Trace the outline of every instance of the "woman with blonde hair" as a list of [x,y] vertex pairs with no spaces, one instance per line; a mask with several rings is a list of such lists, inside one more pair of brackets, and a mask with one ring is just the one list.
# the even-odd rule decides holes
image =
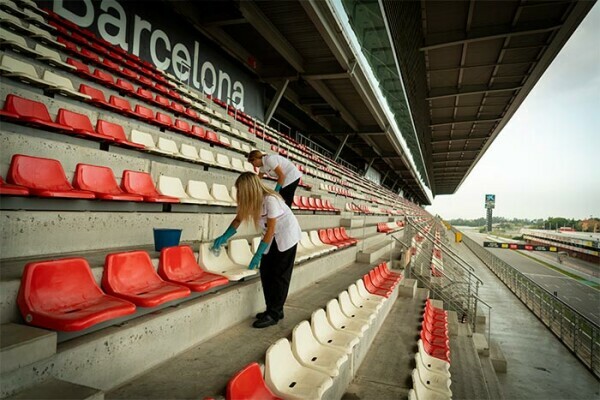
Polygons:
[[289,207],[291,207],[296,189],[299,185],[302,174],[294,164],[287,159],[277,154],[265,154],[258,150],[253,150],[248,153],[247,159],[255,168],[259,168],[260,173],[278,179],[274,190],[279,193]]
[[288,293],[296,252],[297,245],[301,237],[301,230],[297,219],[278,193],[266,187],[255,173],[245,172],[239,176],[235,183],[237,191],[237,215],[223,235],[215,239],[212,248],[217,250],[228,241],[236,232],[241,222],[252,221],[255,226],[264,230],[264,235],[249,265],[248,269],[256,269],[260,264],[260,274],[267,311],[256,314],[257,320],[252,324],[256,328],[264,328],[276,324],[284,317],[283,308]]

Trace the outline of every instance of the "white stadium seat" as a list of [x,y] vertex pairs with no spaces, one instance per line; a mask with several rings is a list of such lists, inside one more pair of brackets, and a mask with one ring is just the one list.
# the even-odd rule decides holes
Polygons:
[[354,348],[359,342],[359,337],[353,334],[337,330],[331,325],[327,318],[325,311],[322,309],[318,309],[312,313],[311,320],[311,325],[312,331],[316,339],[322,344],[343,350],[347,354],[351,354]]
[[347,354],[342,350],[323,345],[317,341],[312,332],[309,321],[301,321],[293,330],[292,335],[292,350],[297,360],[305,366],[325,373],[332,377],[339,376],[339,369],[348,358]]

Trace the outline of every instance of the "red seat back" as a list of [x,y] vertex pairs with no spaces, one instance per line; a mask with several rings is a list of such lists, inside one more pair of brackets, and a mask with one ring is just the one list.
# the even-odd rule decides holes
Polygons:
[[122,110],[129,112],[131,112],[131,106],[128,100],[121,98],[117,96],[111,95],[109,101],[109,103]]
[[171,126],[173,124],[172,120],[170,116],[162,113],[161,112],[157,112],[156,115],[156,120],[161,123],[164,124]]
[[157,94],[155,97],[155,101],[159,104],[163,105],[168,107],[170,103],[168,99],[164,97]]
[[74,185],[81,190],[87,190],[92,192],[105,194],[118,195],[123,193],[119,187],[112,171],[109,167],[91,165],[79,163],[76,168],[74,180]]
[[161,276],[169,280],[184,282],[200,275],[203,271],[197,263],[192,249],[188,246],[175,246],[171,247],[163,248],[161,252],[158,271]]
[[327,235],[331,243],[336,243],[339,241],[335,236],[334,232],[332,228],[328,228],[327,231]]
[[307,200],[310,208],[315,210],[319,208],[321,208],[316,205],[315,199],[311,197],[308,197]]
[[139,87],[136,92],[141,97],[151,100],[153,99],[153,97],[152,93],[148,90],[141,87]]
[[53,122],[45,105],[45,104],[24,98],[12,94],[8,94],[4,106],[4,110],[17,115],[21,117],[32,118],[46,122]]
[[107,293],[118,294],[118,293],[129,294],[139,294],[160,285],[164,282],[154,270],[150,257],[146,251],[132,251],[128,252],[107,254],[102,279],[102,286]]
[[206,134],[205,129],[199,126],[195,125],[193,126],[192,127],[192,134],[201,138],[206,138]]
[[98,133],[115,138],[121,140],[127,140],[125,133],[122,126],[117,124],[102,120],[98,118],[96,129]]
[[302,206],[300,196],[295,195],[293,199],[293,205],[297,207],[301,207]]
[[319,229],[319,237],[322,242],[326,244],[332,244],[332,242],[329,237],[326,230],[325,229],[321,229],[320,231]]
[[347,233],[344,227],[340,227],[340,232],[343,239],[349,240],[351,239]]
[[58,191],[69,191],[74,190],[68,181],[61,164],[58,160],[26,156],[26,155],[15,154],[12,158],[7,177],[7,182],[35,189]]
[[77,71],[84,74],[90,74],[90,70],[87,64],[84,63],[69,57],[68,59],[67,57],[67,64],[71,65],[75,67],[76,67]]
[[305,208],[310,209],[311,207],[309,201],[309,199],[307,197],[301,196],[301,203],[304,209]]
[[74,308],[81,308],[82,303],[90,303],[103,295],[102,290],[97,286],[88,263],[84,258],[67,258],[63,259],[28,263],[24,271],[18,296],[18,301],[21,311],[26,318],[27,313],[33,310],[45,312],[57,312]]
[[116,86],[128,92],[134,92],[135,90],[133,84],[125,80],[119,78],[116,82]]
[[170,107],[175,111],[180,113],[184,113],[185,112],[185,108],[180,104],[175,102],[176,101],[172,101]]
[[341,228],[337,227],[333,229],[333,232],[334,236],[337,240],[341,242],[345,241],[345,240],[341,234],[340,229]]
[[122,67],[122,73],[127,76],[129,77],[137,80],[138,78],[138,74],[130,69],[124,67],[123,69]]
[[186,109],[185,110],[185,114],[192,118],[192,119],[196,119],[198,116],[198,115],[195,110],[191,109],[193,108],[188,108]]
[[220,141],[216,133],[212,131],[206,131],[206,138],[211,141],[217,142],[221,142]]
[[95,69],[93,75],[97,78],[105,82],[112,84],[114,83],[114,77],[110,74],[106,72],[99,69]]
[[315,207],[319,209],[324,209],[326,208],[322,202],[322,200],[320,199],[315,199]]
[[94,129],[87,115],[82,114],[60,108],[57,117],[57,122],[61,124],[66,125],[74,129],[83,131],[88,132],[94,132]]
[[94,88],[84,84],[81,84],[79,88],[79,92],[83,94],[89,95],[92,99],[101,102],[106,102],[106,100],[104,94],[101,90]]
[[150,174],[143,172],[124,170],[121,184],[124,191],[132,194],[136,194],[149,197],[157,197],[161,195],[157,190]]
[[259,365],[255,362],[246,366],[240,371],[228,382],[226,390],[226,399],[229,400],[249,399],[262,400],[281,400],[276,396],[274,395],[266,385]]
[[175,127],[184,131],[189,132],[191,131],[191,128],[188,122],[177,119],[175,122]]
[[152,110],[144,106],[138,104],[135,108],[135,113],[136,113],[146,118],[150,119],[154,119],[154,114]]

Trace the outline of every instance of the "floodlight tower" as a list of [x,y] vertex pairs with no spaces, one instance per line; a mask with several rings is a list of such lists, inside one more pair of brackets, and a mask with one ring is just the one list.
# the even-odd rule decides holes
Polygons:
[[493,210],[495,206],[495,194],[486,194],[485,197],[485,207],[487,211],[487,231],[490,232],[492,231],[492,216]]

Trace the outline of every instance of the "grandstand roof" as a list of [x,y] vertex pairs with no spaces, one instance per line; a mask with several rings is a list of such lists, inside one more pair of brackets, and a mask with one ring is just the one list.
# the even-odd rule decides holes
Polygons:
[[[193,2],[169,1],[178,12],[271,87],[266,96],[267,104],[281,98],[274,111],[274,116],[317,142],[359,168],[369,165],[381,172],[386,186],[404,189],[404,194],[424,205],[430,202],[423,184],[428,185],[434,195],[454,193],[508,121],[594,3],[585,1],[417,1],[370,0],[342,1],[357,37],[379,83],[379,89],[374,87],[353,56],[348,39],[340,29],[329,3],[313,1],[223,1]],[[410,153],[408,157],[377,99],[380,90],[386,98]]]

